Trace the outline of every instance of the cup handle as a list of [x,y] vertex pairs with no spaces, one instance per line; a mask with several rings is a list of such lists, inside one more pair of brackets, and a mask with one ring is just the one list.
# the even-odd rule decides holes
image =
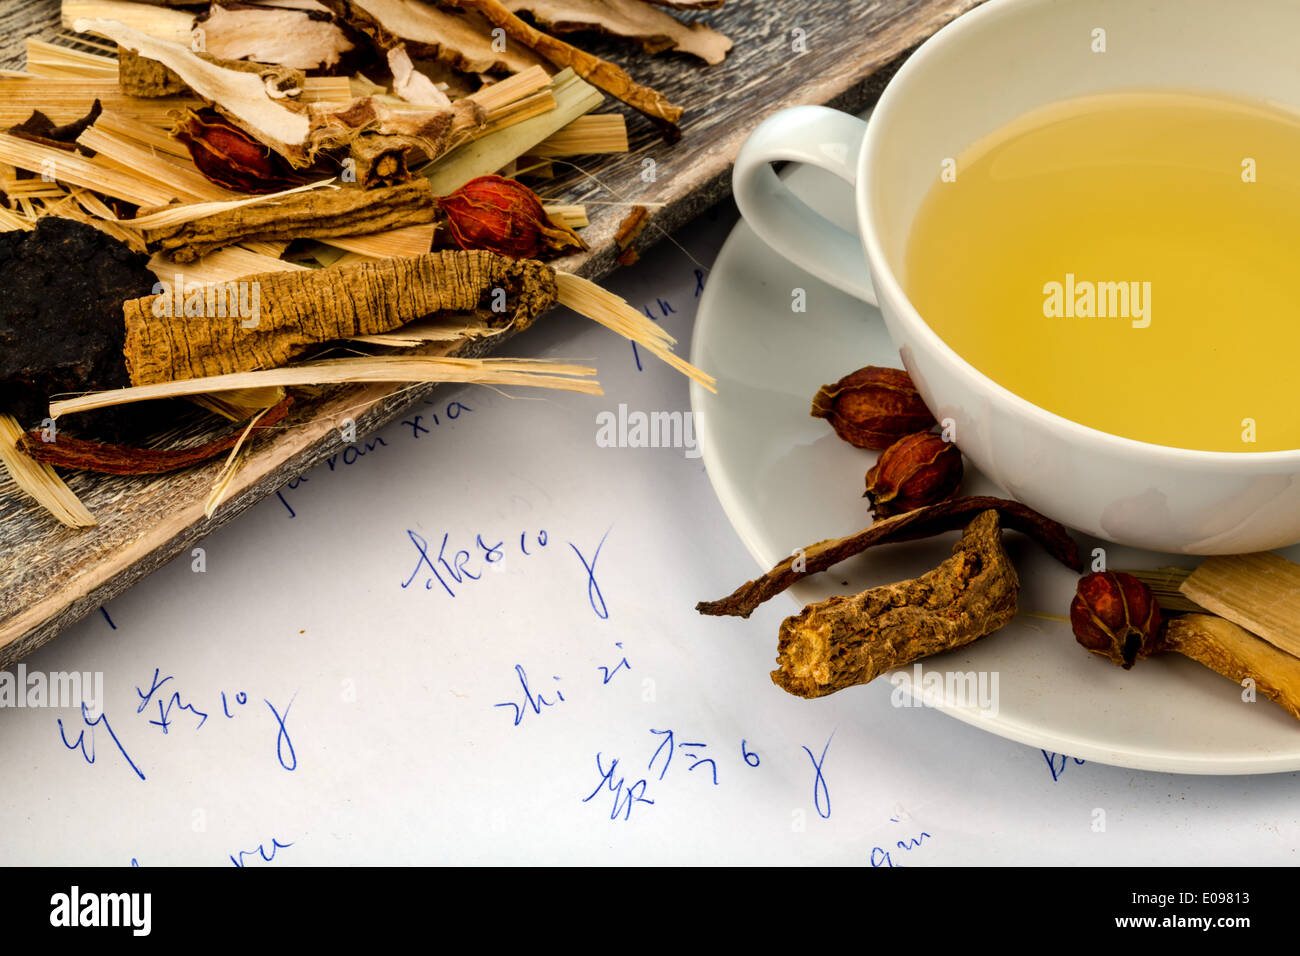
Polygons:
[[814,165],[833,173],[851,186],[856,186],[858,157],[867,127],[864,121],[840,111],[820,106],[807,105],[784,109],[766,118],[749,136],[738,154],[733,173],[733,192],[741,214],[754,232],[778,253],[814,276],[872,305],[878,304],[859,237],[833,224],[797,198],[771,168],[771,162],[786,160]]

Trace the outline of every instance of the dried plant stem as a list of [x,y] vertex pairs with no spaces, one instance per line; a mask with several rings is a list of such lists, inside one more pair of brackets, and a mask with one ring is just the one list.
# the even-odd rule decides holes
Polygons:
[[558,302],[624,336],[711,392],[716,392],[716,379],[676,355],[670,350],[675,341],[665,330],[618,296],[587,280],[571,274],[556,271]]
[[97,392],[50,403],[51,417],[158,398],[182,397],[254,387],[319,385],[343,383],[442,382],[539,387],[597,395],[603,394],[598,382],[591,378],[597,371],[590,367],[537,360],[505,359],[474,359],[408,356],[332,359],[260,371],[234,373]]
[[24,433],[14,416],[0,413],[0,461],[12,476],[17,486],[44,507],[52,516],[65,525],[76,528],[91,527],[97,524],[96,519],[49,465],[39,464],[18,449],[18,443]]

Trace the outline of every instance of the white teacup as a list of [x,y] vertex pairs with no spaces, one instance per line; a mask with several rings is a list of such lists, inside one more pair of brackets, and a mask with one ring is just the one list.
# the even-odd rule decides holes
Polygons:
[[[1122,438],[1075,423],[1032,404],[983,375],[939,339],[908,299],[898,278],[910,228],[946,157],[1031,110],[1063,99],[1093,93],[1139,89],[1199,90],[1265,101],[1300,113],[1300,76],[1294,47],[1300,34],[1300,3],[1290,0],[991,0],[943,28],[915,52],[890,82],[868,122],[823,107],[795,107],[770,116],[751,134],[737,158],[733,182],[738,207],[755,232],[785,257],[838,288],[880,308],[902,360],[935,416],[955,420],[958,447],[985,473],[1016,498],[1071,527],[1115,542],[1161,551],[1201,554],[1253,552],[1300,543],[1300,451],[1228,453],[1178,449]],[[851,235],[817,215],[792,195],[768,164],[783,159],[826,168],[854,186],[859,236]],[[857,367],[847,355],[844,372]]]

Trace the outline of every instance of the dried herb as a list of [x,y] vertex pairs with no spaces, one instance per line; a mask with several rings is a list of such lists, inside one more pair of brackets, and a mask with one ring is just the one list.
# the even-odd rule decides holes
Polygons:
[[[57,125],[39,110],[35,110],[28,119],[8,129],[9,134],[43,145],[69,150],[77,149],[76,141],[81,134],[98,119],[102,111],[100,99],[95,99],[89,112],[83,117],[67,124]],[[94,152],[83,147],[80,151],[87,155],[94,156]]]
[[952,556],[921,577],[813,604],[781,624],[778,651],[778,668],[771,673],[772,681],[789,693],[806,698],[821,697],[871,680],[888,670],[972,642],[1004,626],[1016,615],[1019,579],[1003,547],[997,511],[989,509],[977,515],[954,546]]
[[1300,719],[1300,658],[1294,657],[1228,620],[1208,614],[1187,614],[1171,620],[1166,626],[1162,635],[1159,649],[1183,654],[1238,684],[1250,679],[1261,694],[1276,702],[1295,718]]
[[[444,312],[469,313],[496,326],[524,328],[554,303],[557,293],[553,269],[533,260],[513,260],[483,251],[443,251],[417,257],[368,261],[326,268],[249,276],[236,282],[134,299],[124,303],[126,364],[133,386],[279,367],[322,343],[389,331],[411,321]],[[232,295],[257,303],[256,319],[244,318],[231,305]]]
[[186,110],[174,127],[173,136],[185,144],[197,169],[210,181],[227,189],[256,194],[276,192],[298,183],[288,164],[282,157],[210,108]]
[[435,199],[446,217],[450,235],[461,249],[481,249],[518,259],[544,258],[571,250],[585,250],[587,246],[572,229],[556,223],[548,217],[538,196],[521,182],[495,175],[476,177],[449,195]]
[[1289,654],[1300,656],[1300,566],[1273,552],[1207,557],[1181,585],[1182,594],[1211,611],[1243,627]]
[[509,11],[497,0],[449,0],[450,5],[479,13],[495,27],[503,29],[510,39],[536,52],[559,68],[571,68],[580,76],[643,113],[658,124],[670,142],[681,137],[677,125],[683,113],[681,108],[673,105],[661,94],[650,88],[639,85],[624,71],[615,65],[569,45],[534,28]]
[[899,514],[943,500],[955,494],[961,482],[964,468],[961,453],[957,447],[931,432],[919,432],[900,439],[883,451],[876,463],[866,472],[864,497],[868,498],[876,515],[886,517]]
[[1003,526],[1023,533],[1037,541],[1051,555],[1072,570],[1080,571],[1083,566],[1076,542],[1063,526],[1018,502],[989,496],[969,496],[944,501],[877,522],[865,530],[844,538],[830,539],[808,546],[780,563],[758,579],[747,582],[724,599],[697,603],[696,610],[703,614],[747,617],[761,604],[806,576],[823,571],[876,545],[925,538],[963,527],[977,514],[990,509],[997,510]]
[[906,371],[892,368],[868,366],[846,375],[837,382],[822,387],[813,399],[811,416],[828,420],[840,438],[858,447],[881,451],[902,437],[932,428],[936,423]]
[[645,52],[652,54],[673,50],[691,54],[713,65],[721,63],[734,44],[726,36],[699,22],[687,24],[639,0],[502,0],[502,5],[514,13],[528,12],[538,25],[554,33],[593,30],[639,42]]
[[1123,572],[1094,572],[1080,579],[1070,609],[1071,626],[1078,642],[1088,650],[1108,658],[1125,669],[1130,669],[1138,659],[1145,658],[1154,651],[1161,623],[1160,607],[1150,589],[1136,578]]
[[[52,442],[43,441],[40,431],[27,431],[17,446],[36,462],[63,468],[119,475],[141,475],[166,473],[206,462],[231,450],[248,429],[242,424],[237,428],[220,437],[195,446],[172,449],[141,448],[69,437],[60,435]],[[267,411],[252,425],[252,432],[273,426],[285,417],[293,400],[288,397]]]
[[637,204],[629,213],[620,224],[614,236],[615,242],[621,253],[617,258],[620,265],[629,266],[639,261],[639,255],[632,245],[649,222],[649,211],[647,207]]
[[166,253],[177,262],[187,263],[234,243],[363,235],[433,221],[437,211],[428,181],[421,179],[396,186],[369,190],[354,188],[318,189],[282,197],[273,202],[246,205],[163,228],[145,230],[144,235],[150,246]]
[[0,409],[12,413],[24,427],[40,423],[47,415],[47,399],[53,393],[123,387],[130,383],[121,359],[125,336],[121,301],[147,294],[157,282],[144,257],[91,226],[69,219],[48,216],[38,221],[34,230],[0,233]]

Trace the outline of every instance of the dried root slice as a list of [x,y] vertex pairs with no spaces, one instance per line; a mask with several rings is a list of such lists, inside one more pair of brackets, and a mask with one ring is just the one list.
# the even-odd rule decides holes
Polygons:
[[442,106],[400,110],[370,95],[342,104],[327,102],[299,103],[293,89],[285,86],[285,70],[279,67],[260,68],[260,72],[245,72],[252,64],[235,63],[231,66],[214,64],[180,45],[157,39],[111,20],[77,20],[77,32],[97,33],[170,68],[198,95],[212,102],[219,112],[297,167],[309,165],[320,150],[346,147],[357,136],[367,132],[413,137],[431,159],[464,141],[487,121],[486,112],[474,101],[459,101],[450,108]]
[[90,527],[97,525],[95,518],[48,464],[40,464],[19,450],[18,443],[23,435],[21,427],[13,416],[0,413],[0,463],[10,474],[19,488],[39,503],[54,517],[63,524],[73,528]]
[[[758,579],[747,582],[724,599],[697,603],[697,612],[709,615],[733,615],[747,618],[759,605],[785,590],[803,577],[823,571],[876,545],[925,538],[964,526],[972,517],[988,509],[997,510],[1004,526],[1025,534],[1037,541],[1051,555],[1073,570],[1081,571],[1083,566],[1076,543],[1065,527],[1018,502],[989,496],[968,496],[944,501],[877,522],[865,530],[843,538],[826,540],[805,548],[783,561]],[[798,560],[800,570],[794,569]]]
[[795,696],[815,698],[870,681],[886,671],[974,641],[1006,625],[1016,615],[1019,579],[1002,545],[997,511],[987,510],[975,517],[954,547],[952,557],[920,578],[871,589],[854,596],[835,596],[783,621],[780,631],[777,669],[770,674],[774,683]]
[[677,125],[683,113],[681,108],[673,105],[661,94],[650,88],[639,85],[625,72],[613,64],[578,49],[532,27],[509,11],[499,0],[449,0],[454,6],[480,13],[494,26],[505,30],[509,37],[533,50],[559,68],[571,68],[580,76],[648,116],[662,127],[668,139],[675,140],[681,135]]
[[1181,653],[1238,684],[1247,678],[1253,680],[1258,691],[1281,706],[1294,717],[1300,720],[1300,659],[1280,650],[1231,621],[1210,614],[1188,614],[1170,620],[1163,633],[1159,649]]
[[1211,611],[1243,627],[1289,654],[1300,656],[1300,566],[1272,551],[1250,554],[1213,556],[1205,559],[1181,584],[1180,593]]
[[425,0],[321,0],[322,4],[347,23],[366,33],[384,50],[403,42],[413,58],[445,63],[459,71],[470,74],[517,73],[546,63],[528,48],[518,44],[506,44],[504,49],[494,49],[491,27],[480,15],[467,11],[444,10]]
[[220,437],[204,443],[183,448],[167,449],[140,448],[63,436],[52,442],[43,442],[39,432],[27,432],[19,442],[19,448],[33,460],[45,465],[117,475],[163,474],[200,464],[232,449],[249,431],[269,427],[276,424],[286,416],[293,399],[286,397],[273,408],[256,410],[254,421]]
[[672,49],[693,55],[712,65],[721,63],[734,44],[729,38],[701,23],[687,24],[639,0],[502,0],[502,5],[512,13],[528,12],[542,28],[555,33],[588,30],[598,30],[618,37],[639,41],[643,49],[650,55]]
[[[513,260],[478,250],[437,252],[417,257],[369,261],[322,269],[254,275],[229,283],[186,292],[183,301],[166,293],[125,302],[126,367],[133,385],[145,385],[282,366],[318,344],[391,331],[408,322],[445,312],[468,313],[522,330],[556,301],[555,273],[549,266],[530,260]],[[505,289],[508,308],[504,313],[492,310],[497,289]],[[255,301],[258,315],[246,317]]]
[[214,5],[194,19],[195,38],[202,37],[203,49],[215,57],[226,60],[248,60],[308,71],[333,70],[357,49],[357,45],[327,12],[318,10],[277,8],[246,4]]
[[246,241],[264,241],[363,235],[433,221],[437,212],[432,191],[426,179],[418,180],[400,185],[366,190],[354,188],[315,190],[283,197],[275,202],[245,205],[161,229],[145,230],[144,235],[151,249],[162,251],[179,263],[190,263],[215,250]]

